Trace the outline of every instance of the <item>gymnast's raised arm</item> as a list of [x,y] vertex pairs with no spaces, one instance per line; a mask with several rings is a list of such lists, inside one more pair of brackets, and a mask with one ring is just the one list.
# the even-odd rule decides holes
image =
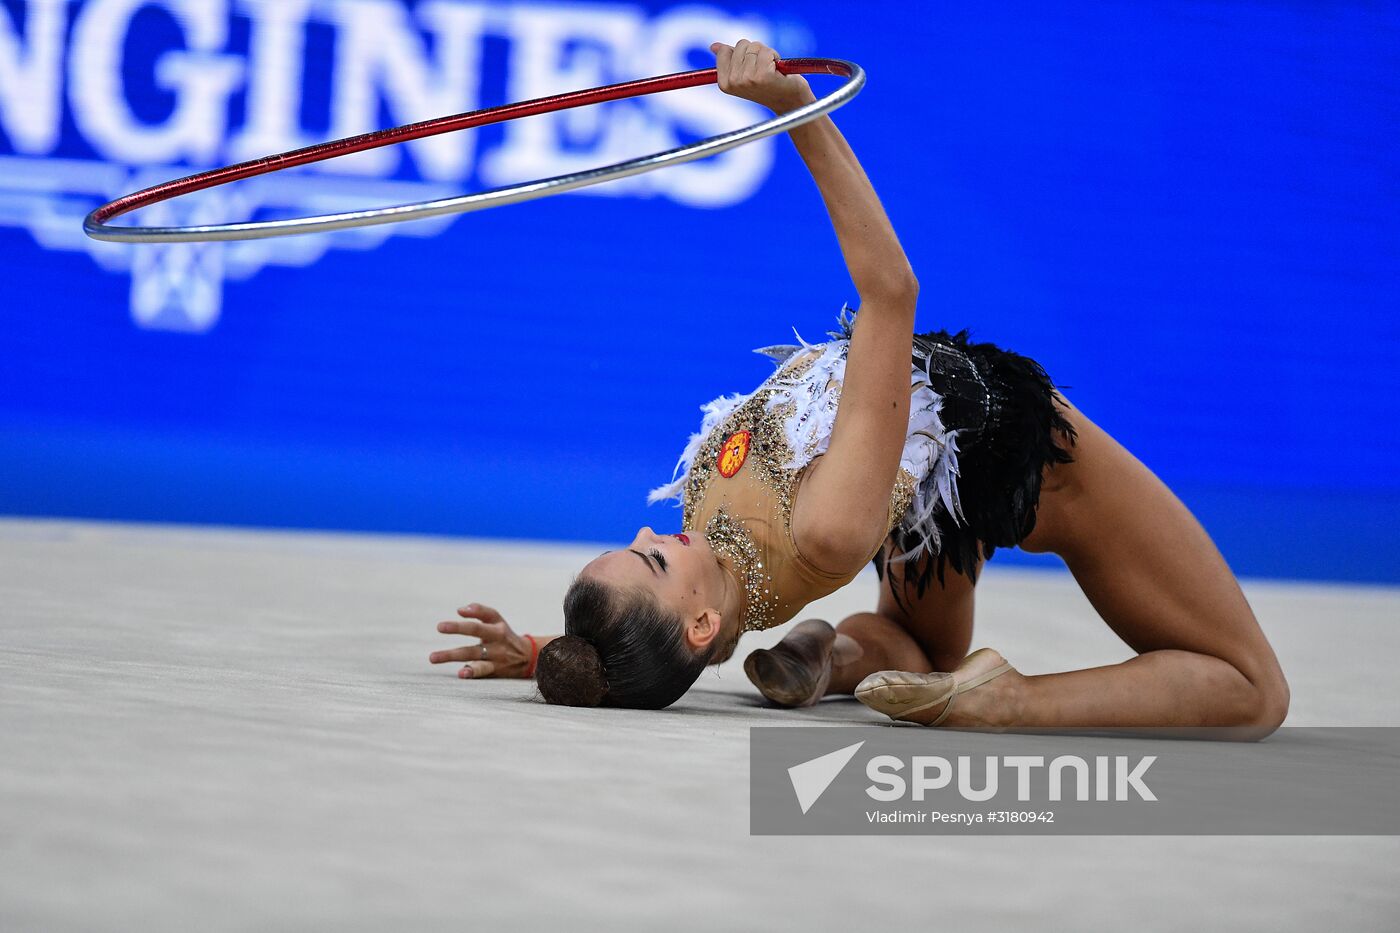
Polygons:
[[[849,146],[829,118],[822,117],[790,132],[824,200],[860,300],[860,310],[848,348],[842,393],[827,452],[807,467],[792,514],[793,539],[807,560],[821,569],[839,573],[860,568],[888,532],[888,504],[905,442],[910,408],[910,353],[917,283],[880,202]],[[660,535],[643,528],[619,567],[606,553],[589,564],[569,592],[589,606],[573,612],[592,641],[569,628],[571,641],[552,645],[546,659],[568,684],[588,687],[568,701],[594,705],[606,694],[622,705],[665,706],[688,687],[704,664],[724,655],[718,648],[699,651],[687,640],[690,622],[705,629],[702,648],[724,630],[721,646],[730,651],[739,634],[741,607],[732,577],[703,537],[693,551],[687,535]],[[544,639],[516,634],[495,609],[472,605],[458,611],[462,620],[439,623],[438,632],[479,638],[481,643],[432,652],[432,663],[463,663],[462,677],[530,677]],[[734,47],[713,43],[720,90],[786,113],[815,99],[805,79],[779,73],[776,53],[762,44],[741,40]],[[623,645],[605,667],[596,643],[606,636]],[[660,640],[660,654],[634,648],[642,636]],[[661,594],[637,601],[635,594],[643,586]],[[631,580],[643,568],[652,576]]]
[[[807,559],[826,571],[841,572],[861,567],[887,534],[889,498],[896,478],[908,428],[910,401],[909,359],[918,284],[890,222],[854,153],[828,116],[791,130],[791,137],[823,197],[849,271],[860,298],[860,307],[850,344],[842,394],[828,452],[809,467],[791,517],[795,543]],[[776,71],[777,53],[761,44],[742,40],[733,48],[715,42],[720,89],[784,113],[815,99],[805,79]]]

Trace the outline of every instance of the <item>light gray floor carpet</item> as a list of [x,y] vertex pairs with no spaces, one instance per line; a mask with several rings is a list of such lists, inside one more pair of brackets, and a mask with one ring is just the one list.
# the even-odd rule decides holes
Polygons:
[[[537,702],[525,681],[468,682],[425,662],[429,651],[449,643],[433,626],[469,600],[495,605],[522,631],[557,631],[561,596],[573,572],[599,549],[429,539],[0,520],[0,930],[470,929],[653,930],[1392,930],[1400,927],[1400,840],[1392,838],[1132,837],[751,837],[748,832],[748,728],[757,724],[845,724],[884,721],[852,700],[830,700],[801,713],[763,708],[733,660],[666,712],[556,709]],[[1251,582],[1245,588],[1290,674],[1293,725],[1400,725],[1400,590]],[[1129,656],[1064,574],[992,568],[979,587],[978,645],[994,645],[1028,673],[1107,663]],[[873,576],[818,604],[810,614],[837,619],[874,601]],[[747,637],[739,652],[774,642],[780,632]]]

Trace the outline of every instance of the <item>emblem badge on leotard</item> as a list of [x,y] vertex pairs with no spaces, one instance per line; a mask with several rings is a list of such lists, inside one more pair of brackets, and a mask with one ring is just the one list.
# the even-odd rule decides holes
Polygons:
[[722,446],[717,459],[717,466],[720,473],[724,478],[732,478],[741,468],[747,457],[751,442],[751,433],[746,430],[734,433],[727,439]]

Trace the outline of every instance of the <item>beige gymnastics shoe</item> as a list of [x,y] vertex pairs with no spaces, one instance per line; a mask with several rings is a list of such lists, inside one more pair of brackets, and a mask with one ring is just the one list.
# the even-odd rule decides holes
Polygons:
[[[863,704],[898,721],[911,721],[932,726],[941,725],[951,712],[956,696],[974,689],[1012,670],[1012,666],[995,650],[983,648],[967,656],[954,673],[939,672],[926,674],[892,671],[876,672],[865,678],[855,689],[855,695]],[[942,706],[931,721],[928,712]]]
[[747,655],[743,666],[748,677],[766,699],[781,707],[792,708],[810,707],[818,702],[824,695],[832,674],[832,658],[836,637],[835,631],[825,620],[811,619],[799,623],[774,649],[758,649]]

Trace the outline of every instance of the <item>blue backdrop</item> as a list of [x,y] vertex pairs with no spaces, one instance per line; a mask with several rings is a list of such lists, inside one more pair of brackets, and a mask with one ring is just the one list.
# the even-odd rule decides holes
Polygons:
[[[1077,403],[1178,490],[1244,574],[1400,582],[1400,433],[1395,427],[1400,379],[1400,13],[1389,3],[1149,2],[1078,4],[518,4],[357,0],[3,0],[0,29],[0,511],[13,514],[385,530],[552,539],[621,539],[643,522],[672,529],[679,513],[644,504],[644,491],[666,479],[704,399],[753,386],[769,368],[749,348],[823,332],[853,291],[815,190],[785,138],[589,193],[403,228],[254,243],[151,248],[89,243],[78,232],[82,214],[103,200],[155,180],[351,132],[582,86],[704,65],[708,39],[764,38],[786,54],[849,57],[868,68],[870,86],[837,117],[882,195],[922,283],[920,327],[961,327],[1039,358]],[[443,139],[238,188],[136,220],[238,219],[414,200],[597,164],[747,123],[759,114],[709,88]]]

